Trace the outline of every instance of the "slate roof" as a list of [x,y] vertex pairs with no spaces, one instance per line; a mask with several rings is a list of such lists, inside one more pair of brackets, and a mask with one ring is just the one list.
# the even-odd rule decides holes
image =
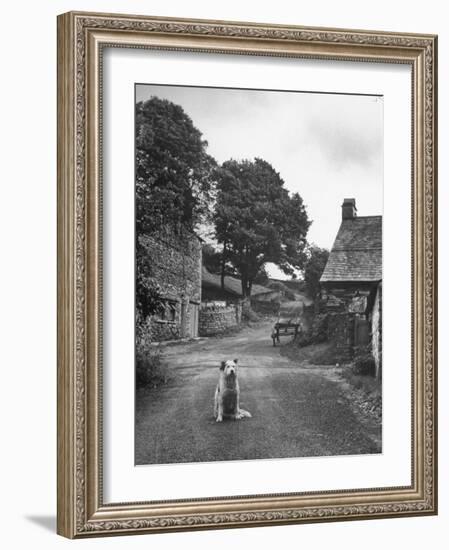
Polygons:
[[382,216],[357,216],[351,219],[346,219],[342,221],[323,273],[320,280],[322,282],[373,282],[382,280]]
[[[202,284],[203,286],[216,289],[221,290],[221,276],[216,274],[210,273],[203,265],[202,270]],[[224,280],[224,288],[225,292],[241,297],[242,293],[241,281],[237,278],[226,276]],[[251,294],[253,296],[260,294],[270,293],[275,292],[271,289],[260,285],[253,284]]]

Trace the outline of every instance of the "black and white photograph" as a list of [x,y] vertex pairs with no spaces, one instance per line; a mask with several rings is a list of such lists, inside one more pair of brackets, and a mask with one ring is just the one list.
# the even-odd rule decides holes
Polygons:
[[181,86],[143,83],[135,85],[135,465],[143,465],[377,454],[382,452],[382,225],[383,203],[383,96],[296,90],[267,90]]

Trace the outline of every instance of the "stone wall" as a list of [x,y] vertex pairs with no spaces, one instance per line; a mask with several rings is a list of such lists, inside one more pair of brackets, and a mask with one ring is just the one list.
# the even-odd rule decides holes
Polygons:
[[242,307],[240,303],[235,303],[237,304],[225,305],[202,304],[199,313],[199,336],[213,336],[224,332],[228,329],[239,325],[241,320],[241,315]]
[[371,336],[372,352],[375,361],[376,369],[376,377],[380,378],[382,369],[382,284],[379,284],[374,303],[371,318],[371,324],[372,332]]
[[139,235],[139,242],[151,261],[152,276],[161,288],[165,308],[162,313],[151,317],[149,325],[152,341],[159,341],[198,336],[194,320],[201,298],[201,242],[196,235],[186,230],[175,233],[167,229],[165,229],[151,235]]

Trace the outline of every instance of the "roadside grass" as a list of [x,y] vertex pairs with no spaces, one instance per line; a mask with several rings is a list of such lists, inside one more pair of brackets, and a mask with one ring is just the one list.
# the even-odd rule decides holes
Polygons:
[[312,369],[317,368],[329,367],[329,374],[338,378],[346,384],[351,395],[351,399],[354,405],[372,420],[376,424],[380,425],[382,417],[382,386],[380,381],[370,374],[360,374],[353,363],[340,364],[335,362],[335,354],[332,345],[328,342],[319,343],[301,347],[297,342],[292,341],[279,347],[281,355],[284,355],[299,364],[304,368]]
[[332,346],[328,342],[324,342],[316,344],[312,344],[305,346],[298,345],[298,342],[292,340],[284,343],[282,341],[278,346],[281,354],[295,361],[312,365],[324,365],[335,366],[335,362],[333,358]]
[[377,379],[373,376],[354,373],[353,369],[351,364],[342,366],[340,375],[353,386],[358,389],[362,389],[364,391],[368,394],[374,394],[380,391],[381,385]]
[[339,376],[348,383],[351,388],[358,406],[362,411],[373,419],[380,425],[382,421],[382,387],[381,382],[371,375],[367,374],[359,374],[354,372],[354,367],[351,363],[338,369]]
[[155,388],[168,382],[168,371],[167,366],[162,360],[162,354],[160,348],[141,344],[136,351],[136,388],[152,387]]

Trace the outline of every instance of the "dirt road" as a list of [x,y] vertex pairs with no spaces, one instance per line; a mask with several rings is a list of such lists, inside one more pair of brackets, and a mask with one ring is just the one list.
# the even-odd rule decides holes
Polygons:
[[[270,336],[271,324],[267,323],[254,328],[246,328],[235,336],[203,339],[192,343],[170,346],[164,348],[164,359],[167,363],[171,379],[166,386],[138,391],[136,401],[136,464],[208,461],[376,453],[381,452],[379,435],[368,428],[354,411],[342,382],[326,373],[326,367],[313,367],[299,364],[280,354],[279,347],[273,348]],[[241,406],[252,413],[252,418],[216,423],[213,414],[213,399],[221,359],[239,358],[239,380],[241,392]]]

